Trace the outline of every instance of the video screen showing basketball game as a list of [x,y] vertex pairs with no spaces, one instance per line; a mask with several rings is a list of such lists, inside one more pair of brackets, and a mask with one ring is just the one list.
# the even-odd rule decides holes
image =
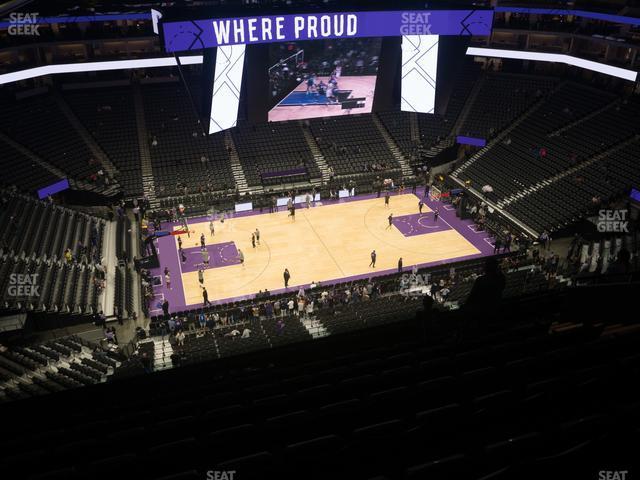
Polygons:
[[282,121],[352,114],[371,113],[375,90],[381,46],[381,38],[352,38],[346,39],[320,40],[272,44],[270,47],[269,88],[270,101],[268,121]]

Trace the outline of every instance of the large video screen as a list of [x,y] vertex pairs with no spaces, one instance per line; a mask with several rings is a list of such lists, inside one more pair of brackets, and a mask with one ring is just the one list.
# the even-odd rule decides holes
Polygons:
[[319,40],[279,43],[270,45],[269,90],[270,100],[268,121],[282,121],[352,114],[371,113],[375,90],[381,46],[381,38],[352,38],[348,39]]
[[436,90],[438,59],[438,53],[439,35],[408,35],[402,37],[402,58],[401,107],[402,111],[425,113],[434,113],[436,101]]

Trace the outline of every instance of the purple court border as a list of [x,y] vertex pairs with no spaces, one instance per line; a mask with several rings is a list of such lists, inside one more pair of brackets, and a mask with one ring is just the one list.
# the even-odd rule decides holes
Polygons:
[[[443,208],[448,205],[438,201],[432,201],[427,197],[422,199],[426,206],[433,210],[439,208],[439,220],[448,225],[473,245],[480,253],[451,258],[417,265],[419,269],[451,264],[489,256],[494,254],[492,240],[489,233],[484,231],[475,231],[469,228],[474,223],[469,220],[462,220],[457,217],[454,209]],[[178,311],[203,306],[202,302],[186,305],[181,276],[174,273],[182,273],[181,263],[177,252],[175,237],[170,235],[157,239],[158,255],[162,261],[161,268],[151,270],[151,275],[161,275],[165,267],[169,268],[172,273],[172,289],[168,290],[164,284],[164,279],[160,286],[154,286],[154,293],[158,296],[162,293],[169,302],[170,312]],[[322,281],[321,285],[326,286],[389,275],[398,272],[397,268],[383,270]],[[377,198],[377,193],[370,193],[347,198],[324,200],[316,203],[316,207]],[[233,297],[210,301],[214,305],[218,305],[255,298],[255,293]],[[310,284],[292,285],[289,289],[278,289],[269,291],[274,295],[288,292],[294,294],[301,288],[305,289],[309,288]],[[254,209],[250,211],[233,213],[231,218],[268,214],[268,209]],[[160,226],[164,230],[171,230],[176,226],[181,226],[181,222],[165,222]],[[201,223],[210,220],[207,216],[189,218],[189,223]],[[150,314],[155,315],[162,312],[161,307],[154,305],[150,305]],[[418,188],[416,194],[416,211],[418,207],[418,199],[424,196],[424,188]],[[410,272],[414,266],[408,265],[403,267],[403,272]],[[194,236],[188,240],[199,243],[199,239]],[[284,211],[287,207],[282,207],[277,211]],[[168,248],[169,254],[162,253]],[[403,192],[405,196],[412,192]],[[399,194],[393,192],[392,197]],[[381,194],[380,201],[384,201]]]

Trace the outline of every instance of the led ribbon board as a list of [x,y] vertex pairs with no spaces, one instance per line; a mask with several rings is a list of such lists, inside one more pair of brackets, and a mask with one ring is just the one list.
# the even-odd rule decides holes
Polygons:
[[410,11],[381,11],[341,13],[309,14],[223,18],[162,23],[165,48],[168,53],[239,44],[252,44],[323,39],[366,37],[381,37],[411,35],[444,35],[485,36],[491,33],[493,10],[414,10]]
[[635,82],[637,78],[638,73],[634,71],[572,56],[571,55],[525,51],[497,49],[473,47],[468,47],[466,54],[472,56],[514,59],[562,63],[597,72]]

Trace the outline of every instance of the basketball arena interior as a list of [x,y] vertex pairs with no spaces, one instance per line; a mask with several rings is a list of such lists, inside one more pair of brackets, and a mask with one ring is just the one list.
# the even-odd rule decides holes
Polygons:
[[315,0],[1,0],[0,9],[0,473],[6,479],[247,480],[251,479],[486,480],[554,478],[624,480],[640,479],[640,396],[633,392],[640,376],[639,267],[640,159],[640,3],[636,0],[453,0],[449,1]]

